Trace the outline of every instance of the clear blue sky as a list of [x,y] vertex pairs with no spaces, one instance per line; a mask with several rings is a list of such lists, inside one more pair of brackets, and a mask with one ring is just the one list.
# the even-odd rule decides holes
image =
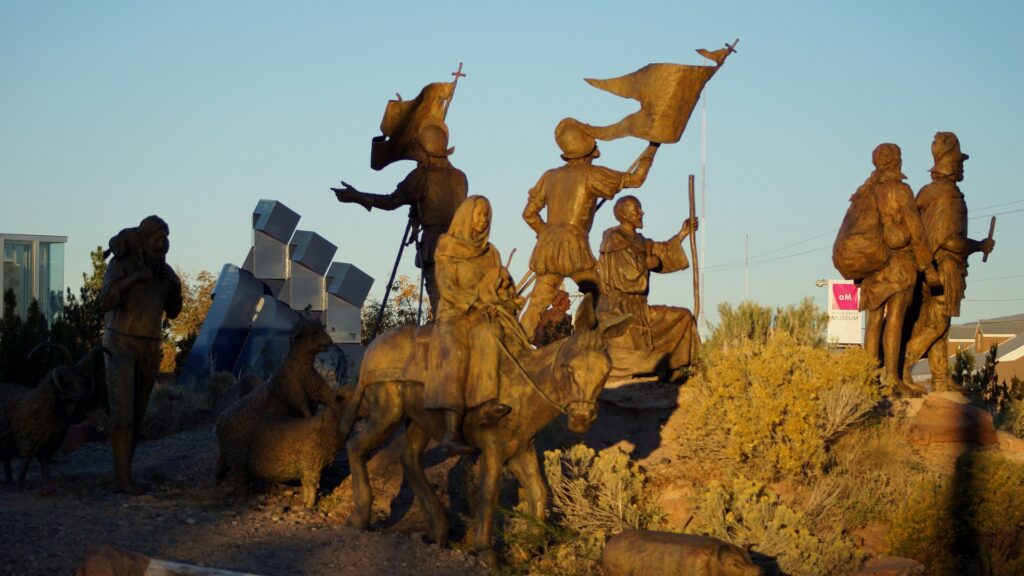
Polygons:
[[[829,250],[851,194],[870,172],[870,152],[882,141],[901,145],[908,182],[916,190],[928,182],[931,137],[938,130],[955,131],[970,158],[962,187],[971,211],[971,237],[984,237],[991,213],[999,213],[996,251],[985,265],[973,257],[962,321],[1024,311],[1022,258],[1024,191],[1014,167],[1023,160],[1024,4],[1017,2],[570,2],[6,2],[0,6],[0,232],[68,235],[66,283],[78,287],[91,249],[153,212],[172,226],[170,261],[191,272],[242,262],[250,244],[251,212],[260,198],[276,198],[301,214],[300,228],[317,231],[339,247],[336,260],[352,262],[378,279],[371,296],[380,297],[404,226],[405,212],[372,212],[337,203],[328,188],[343,179],[363,190],[388,193],[414,165],[404,161],[377,173],[369,169],[369,147],[389,98],[414,96],[425,83],[446,80],[461,60],[468,77],[460,82],[448,119],[455,164],[468,174],[471,193],[489,196],[497,213],[491,239],[505,255],[517,247],[512,273],[522,275],[535,237],[520,217],[527,192],[545,170],[560,165],[552,128],[566,115],[597,124],[612,122],[635,110],[637,104],[594,89],[581,79],[619,76],[651,62],[706,63],[693,49],[717,48],[739,36],[741,45],[708,86],[707,186],[704,305],[712,321],[717,303],[744,299],[744,240],[750,236],[749,298],[777,306],[812,296],[823,306],[825,294],[813,281],[834,276]],[[638,193],[647,211],[646,234],[658,240],[673,234],[686,215],[686,175],[700,172],[698,109],[680,143],[662,147],[646,184]],[[691,275],[685,272],[656,280],[651,301],[692,306]],[[602,144],[602,164],[624,170],[645,145],[634,139]],[[606,207],[595,222],[592,244],[614,220]],[[402,271],[416,274],[409,257]]]

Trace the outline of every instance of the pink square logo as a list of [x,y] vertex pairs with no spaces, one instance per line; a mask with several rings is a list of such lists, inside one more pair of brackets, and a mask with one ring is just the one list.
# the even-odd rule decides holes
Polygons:
[[858,287],[854,284],[844,284],[836,283],[832,285],[834,309],[841,311],[857,311],[859,308],[859,297]]

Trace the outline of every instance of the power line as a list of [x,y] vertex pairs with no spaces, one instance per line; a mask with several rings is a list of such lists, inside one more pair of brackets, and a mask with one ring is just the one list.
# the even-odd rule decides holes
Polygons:
[[1018,209],[1010,210],[988,214],[984,214],[970,217],[970,220],[978,219],[987,218],[994,216],[1016,213],[1020,212],[1024,212],[1024,208],[1020,208]]
[[[752,261],[764,256],[776,253],[822,237],[828,235],[836,233],[839,228],[835,228],[816,235],[769,251],[759,253],[749,257]],[[735,264],[742,265],[746,259],[743,258],[724,262],[707,269],[718,269],[716,268],[731,266]]]
[[702,272],[724,271],[740,269],[746,266],[753,266],[775,262],[826,250],[831,249],[831,245],[826,245],[800,252],[756,261],[752,261],[746,264],[741,261],[737,264],[713,266],[702,269]]
[[1024,274],[1014,274],[1005,276],[988,278],[976,279],[973,278],[969,279],[969,284],[973,284],[983,282],[1001,280],[1016,278],[1020,277],[1024,277]]
[[964,299],[964,301],[969,302],[1007,302],[1024,301],[1024,298],[1013,298],[1011,299]]
[[1000,207],[1024,202],[1024,199],[1020,199],[1018,200],[1010,201],[997,204],[973,209],[976,210],[986,210]]

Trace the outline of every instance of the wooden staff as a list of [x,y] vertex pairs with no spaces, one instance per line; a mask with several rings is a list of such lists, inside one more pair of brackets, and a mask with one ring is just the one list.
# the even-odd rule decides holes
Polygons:
[[[690,237],[691,257],[693,272],[693,286],[694,300],[693,315],[695,322],[699,321],[700,307],[699,278],[699,271],[697,250],[696,243],[696,235],[695,230],[691,230]],[[696,219],[695,200],[695,178],[693,174],[689,175],[688,188],[689,206],[691,222]]]

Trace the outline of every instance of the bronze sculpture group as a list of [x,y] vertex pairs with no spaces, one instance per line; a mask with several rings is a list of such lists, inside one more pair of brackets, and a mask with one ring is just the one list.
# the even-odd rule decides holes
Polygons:
[[[702,88],[733,48],[712,54],[715,66],[652,65],[617,79],[587,82],[616,94],[641,100],[641,110],[613,126],[595,127],[568,117],[557,124],[554,135],[565,165],[545,172],[528,194],[523,217],[538,237],[530,259],[530,278],[517,286],[489,238],[492,220],[491,204],[484,196],[468,196],[466,177],[447,162],[447,129],[443,121],[462,68],[446,91],[432,83],[413,101],[390,101],[372,151],[371,167],[378,168],[392,158],[417,160],[417,167],[391,196],[366,195],[347,184],[333,189],[339,201],[389,209],[410,203],[412,221],[424,230],[417,246],[433,314],[432,323],[393,329],[372,341],[361,364],[358,388],[346,407],[340,428],[347,435],[358,416],[367,417],[367,425],[347,441],[355,504],[349,523],[364,528],[370,524],[372,497],[366,464],[367,455],[390,436],[399,423],[407,422],[402,459],[405,474],[430,522],[430,539],[445,542],[448,528],[440,503],[425,477],[419,459],[432,438],[450,455],[481,451],[478,513],[473,541],[479,553],[492,561],[491,534],[501,473],[506,464],[523,486],[531,516],[544,517],[546,492],[533,443],[536,432],[561,413],[567,415],[570,429],[584,431],[596,417],[597,397],[610,375],[628,378],[652,373],[680,381],[695,358],[699,340],[693,316],[687,309],[647,305],[650,272],[679,272],[690,265],[680,243],[697,229],[696,217],[687,218],[678,234],[664,242],[651,242],[638,233],[644,217],[639,200],[629,195],[614,207],[619,225],[607,231],[597,259],[587,237],[600,204],[644,183],[660,144],[678,141]],[[536,348],[531,344],[542,316],[564,315],[566,301],[549,310],[568,277],[587,295],[575,314],[573,334]],[[649,142],[632,166],[622,172],[593,164],[600,155],[597,140],[636,136]],[[526,300],[519,295],[531,281],[535,285]]]
[[947,343],[951,318],[958,316],[966,285],[968,255],[977,252],[990,253],[996,243],[991,237],[978,241],[967,238],[967,211],[963,196],[956,183],[963,179],[964,162],[969,156],[961,152],[958,138],[952,132],[937,132],[931,146],[934,164],[930,170],[932,182],[921,189],[915,198],[902,173],[901,150],[896,144],[886,143],[877,146],[871,157],[876,169],[854,194],[833,248],[833,262],[843,276],[856,281],[861,289],[860,309],[869,311],[865,333],[865,349],[880,360],[883,379],[901,393],[911,395],[923,394],[924,388],[914,382],[911,372],[913,365],[927,352],[933,390],[950,390]]
[[[334,192],[338,201],[387,210],[410,205],[410,221],[402,245],[414,242],[433,314],[431,323],[394,329],[371,342],[361,366],[358,387],[347,401],[330,393],[303,396],[303,409],[280,429],[305,436],[325,425],[337,433],[304,460],[309,466],[272,472],[282,476],[303,474],[305,504],[312,505],[319,465],[349,435],[357,418],[366,417],[366,425],[346,441],[356,505],[348,521],[361,529],[371,524],[372,496],[366,460],[404,422],[403,471],[430,523],[429,538],[444,543],[449,529],[440,502],[424,474],[420,456],[433,438],[449,456],[480,451],[479,496],[473,542],[479,554],[493,564],[492,531],[502,470],[508,466],[524,489],[529,514],[543,520],[547,494],[533,442],[538,430],[562,414],[573,431],[585,431],[597,416],[597,397],[609,379],[655,375],[668,382],[683,381],[701,346],[694,315],[686,308],[649,305],[650,273],[673,273],[691,266],[681,243],[697,231],[699,223],[691,214],[671,238],[660,243],[642,236],[644,210],[637,196],[618,197],[613,209],[618,224],[605,231],[596,257],[588,238],[597,209],[624,189],[642,187],[661,145],[678,141],[702,88],[734,49],[735,43],[718,52],[701,51],[715,66],[650,65],[621,78],[587,81],[613,93],[641,101],[641,110],[610,126],[598,127],[566,117],[553,132],[565,165],[546,171],[528,192],[522,218],[537,235],[529,263],[533,291],[525,298],[490,240],[493,208],[485,196],[469,195],[467,175],[450,164],[449,131],[444,121],[461,69],[454,82],[430,84],[412,101],[391,101],[373,148],[370,165],[377,170],[397,160],[412,159],[418,164],[390,195],[367,194],[344,182]],[[921,391],[910,377],[910,366],[927,352],[936,388],[948,387],[945,342],[951,318],[959,314],[969,253],[991,252],[995,241],[966,238],[966,207],[958,187],[966,158],[954,134],[940,131],[933,142],[932,181],[915,198],[904,177],[899,146],[880,144],[871,156],[876,169],[854,195],[833,254],[838,269],[862,285],[862,306],[869,310],[865,347],[882,360],[884,378],[908,394]],[[104,345],[111,351],[107,374],[113,421],[112,443],[117,491],[135,493],[130,466],[159,358],[160,321],[181,311],[181,286],[166,260],[168,227],[160,218],[151,217],[110,239],[112,255],[100,298],[107,317]],[[561,287],[567,277],[586,295],[575,316],[572,335],[535,347],[540,320],[550,311],[555,319],[565,313]],[[622,172],[594,164],[601,154],[597,141],[634,136],[649,142],[631,167]],[[275,452],[274,434],[231,433],[233,422],[226,418],[218,429],[235,444],[264,438],[263,452]],[[244,450],[232,460],[222,456],[220,476],[257,470]],[[272,385],[247,401],[272,401]]]

